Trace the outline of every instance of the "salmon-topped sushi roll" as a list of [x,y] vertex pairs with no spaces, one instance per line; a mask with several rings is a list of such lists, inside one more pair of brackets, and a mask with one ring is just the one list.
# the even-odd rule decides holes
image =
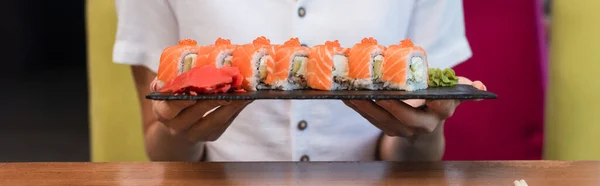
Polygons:
[[222,68],[224,66],[231,66],[232,58],[232,53],[236,46],[231,44],[230,40],[226,39],[218,38],[213,45],[210,45],[202,48],[199,53],[194,64],[199,67],[200,66],[210,65],[218,68]]
[[[265,77],[261,79],[257,88],[261,90],[274,89],[275,89],[273,75],[277,70],[276,67],[276,51],[283,45],[275,44],[270,44],[270,42],[257,42],[258,46],[265,47],[267,53],[270,57],[273,60],[266,60],[265,63],[261,64],[259,68],[259,73],[263,73],[263,77]],[[261,41],[265,41],[266,40],[260,39]]]
[[197,41],[190,39],[183,39],[178,42],[178,45],[165,48],[161,54],[159,66],[156,79],[151,86],[152,91],[159,91],[163,85],[168,81],[189,70],[194,66],[194,62],[198,54],[202,47],[197,45]]
[[268,68],[274,69],[275,65],[273,57],[273,50],[275,49],[267,38],[263,36],[256,39],[252,43],[243,45],[236,47],[232,54],[232,61],[231,66],[239,68],[240,72],[244,78],[242,85],[247,91],[255,91],[261,89],[270,89],[270,86],[263,83],[266,78]]
[[298,38],[291,38],[282,45],[277,47],[275,55],[275,67],[273,72],[268,71],[268,74],[265,83],[278,90],[288,90],[303,89],[307,88],[305,77],[306,64],[308,60],[308,54],[310,53],[310,49],[301,45]]
[[339,42],[337,40],[333,41],[327,41],[325,44],[312,47],[309,55],[309,59],[306,65],[306,78],[307,84],[310,88],[318,90],[339,90],[348,89],[350,84],[348,78],[348,50],[340,46]]
[[390,90],[402,90],[411,91],[425,89],[428,87],[428,63],[426,53],[424,49],[418,46],[415,46],[410,39],[405,39],[398,45],[392,45],[388,47],[385,53],[385,61],[382,66],[382,80],[384,83],[383,88]]
[[364,38],[361,42],[354,45],[350,50],[348,60],[349,60],[348,65],[349,67],[348,78],[352,80],[352,85],[351,89],[363,89],[376,90],[381,89],[382,85],[380,78],[381,74],[381,66],[384,61],[384,52],[387,47],[378,44],[376,39],[369,37],[371,38]]

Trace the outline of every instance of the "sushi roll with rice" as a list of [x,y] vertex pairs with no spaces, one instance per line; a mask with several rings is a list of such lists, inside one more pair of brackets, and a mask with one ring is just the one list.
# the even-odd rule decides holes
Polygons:
[[240,72],[244,78],[242,85],[247,91],[254,91],[272,88],[264,83],[264,82],[268,74],[268,69],[275,69],[275,64],[273,55],[275,48],[266,37],[262,36],[254,40],[253,43],[243,45],[236,47],[232,54],[232,59],[231,66],[239,68]]
[[218,38],[213,45],[210,45],[202,48],[202,49],[199,53],[199,57],[196,58],[195,66],[200,66],[209,65],[214,66],[218,68],[222,68],[224,66],[231,66],[233,50],[237,47],[231,44],[230,40],[226,39]]
[[348,50],[340,46],[339,42],[336,40],[334,41],[327,41],[325,44],[312,47],[309,55],[309,59],[306,65],[306,76],[307,84],[310,88],[318,90],[341,90],[346,89],[350,86],[350,82],[348,79]]
[[378,44],[376,39],[369,37],[371,38],[364,38],[361,42],[354,45],[351,49],[349,53],[348,63],[349,69],[348,78],[352,79],[352,87],[349,89],[361,89],[376,90],[381,89],[382,85],[381,76],[381,67],[384,61],[384,52],[386,48],[383,46]]
[[269,72],[265,81],[266,84],[268,84],[275,89],[282,90],[288,90],[303,89],[307,88],[305,72],[306,72],[306,64],[308,60],[308,56],[310,49],[301,45],[298,38],[291,38],[278,48],[275,54],[275,67],[273,72]]
[[163,85],[168,81],[189,70],[195,65],[194,63],[197,56],[202,47],[197,45],[197,41],[190,39],[183,39],[178,42],[178,45],[165,48],[162,53],[160,58],[160,62],[156,79],[155,79],[151,85],[151,90],[155,91],[160,90]]
[[383,88],[389,90],[401,90],[412,91],[424,89],[428,88],[428,63],[426,53],[424,49],[418,46],[415,46],[410,39],[405,39],[398,45],[393,45],[389,46],[384,54],[385,56],[385,60],[382,66],[381,74],[382,73]]

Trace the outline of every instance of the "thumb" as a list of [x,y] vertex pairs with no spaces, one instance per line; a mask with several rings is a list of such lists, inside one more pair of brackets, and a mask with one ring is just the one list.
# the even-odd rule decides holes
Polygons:
[[429,100],[431,101],[427,101],[426,105],[428,110],[431,111],[437,115],[440,119],[444,120],[449,118],[454,114],[455,110],[459,105],[462,102],[458,100]]

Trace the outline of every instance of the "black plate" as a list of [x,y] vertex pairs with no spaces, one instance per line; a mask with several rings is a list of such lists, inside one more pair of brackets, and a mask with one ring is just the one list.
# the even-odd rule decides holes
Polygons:
[[482,91],[468,85],[457,85],[452,87],[437,87],[416,91],[371,91],[367,90],[343,91],[330,91],[308,90],[278,91],[271,90],[267,91],[262,91],[239,93],[231,93],[211,94],[199,95],[195,96],[189,95],[176,95],[155,92],[146,96],[147,99],[158,100],[247,100],[270,99],[351,99],[373,100],[377,99],[381,100],[386,99],[398,99],[402,100],[407,99],[460,99],[464,100],[471,99],[494,99],[498,96],[492,92]]

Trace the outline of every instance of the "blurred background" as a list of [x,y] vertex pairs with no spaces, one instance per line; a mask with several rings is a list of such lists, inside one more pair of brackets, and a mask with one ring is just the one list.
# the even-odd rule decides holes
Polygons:
[[0,34],[4,46],[1,51],[5,71],[0,76],[3,86],[0,96],[2,107],[0,115],[3,121],[0,130],[0,161],[90,161],[88,102],[88,83],[86,67],[86,43],[84,7],[85,2],[80,0],[47,1],[43,0],[20,0],[18,1],[3,1],[0,13],[0,19],[2,23]]
[[[499,99],[464,103],[446,125],[447,149],[444,160],[596,159],[600,157],[600,146],[590,144],[600,139],[594,132],[600,130],[600,126],[593,106],[599,103],[600,84],[585,80],[595,74],[593,69],[600,67],[599,60],[592,55],[599,49],[595,45],[600,39],[600,27],[597,22],[600,1],[535,0],[464,0],[465,17],[467,36],[473,51],[473,58],[455,68],[458,74],[485,82],[488,88],[499,95]],[[4,2],[1,11],[3,41],[6,47],[3,51],[7,71],[0,75],[5,86],[0,98],[4,106],[0,115],[4,122],[0,130],[0,161],[147,161],[143,149],[139,108],[129,67],[112,63],[112,48],[116,26],[116,19],[113,0],[65,0],[59,1],[21,0]]]

